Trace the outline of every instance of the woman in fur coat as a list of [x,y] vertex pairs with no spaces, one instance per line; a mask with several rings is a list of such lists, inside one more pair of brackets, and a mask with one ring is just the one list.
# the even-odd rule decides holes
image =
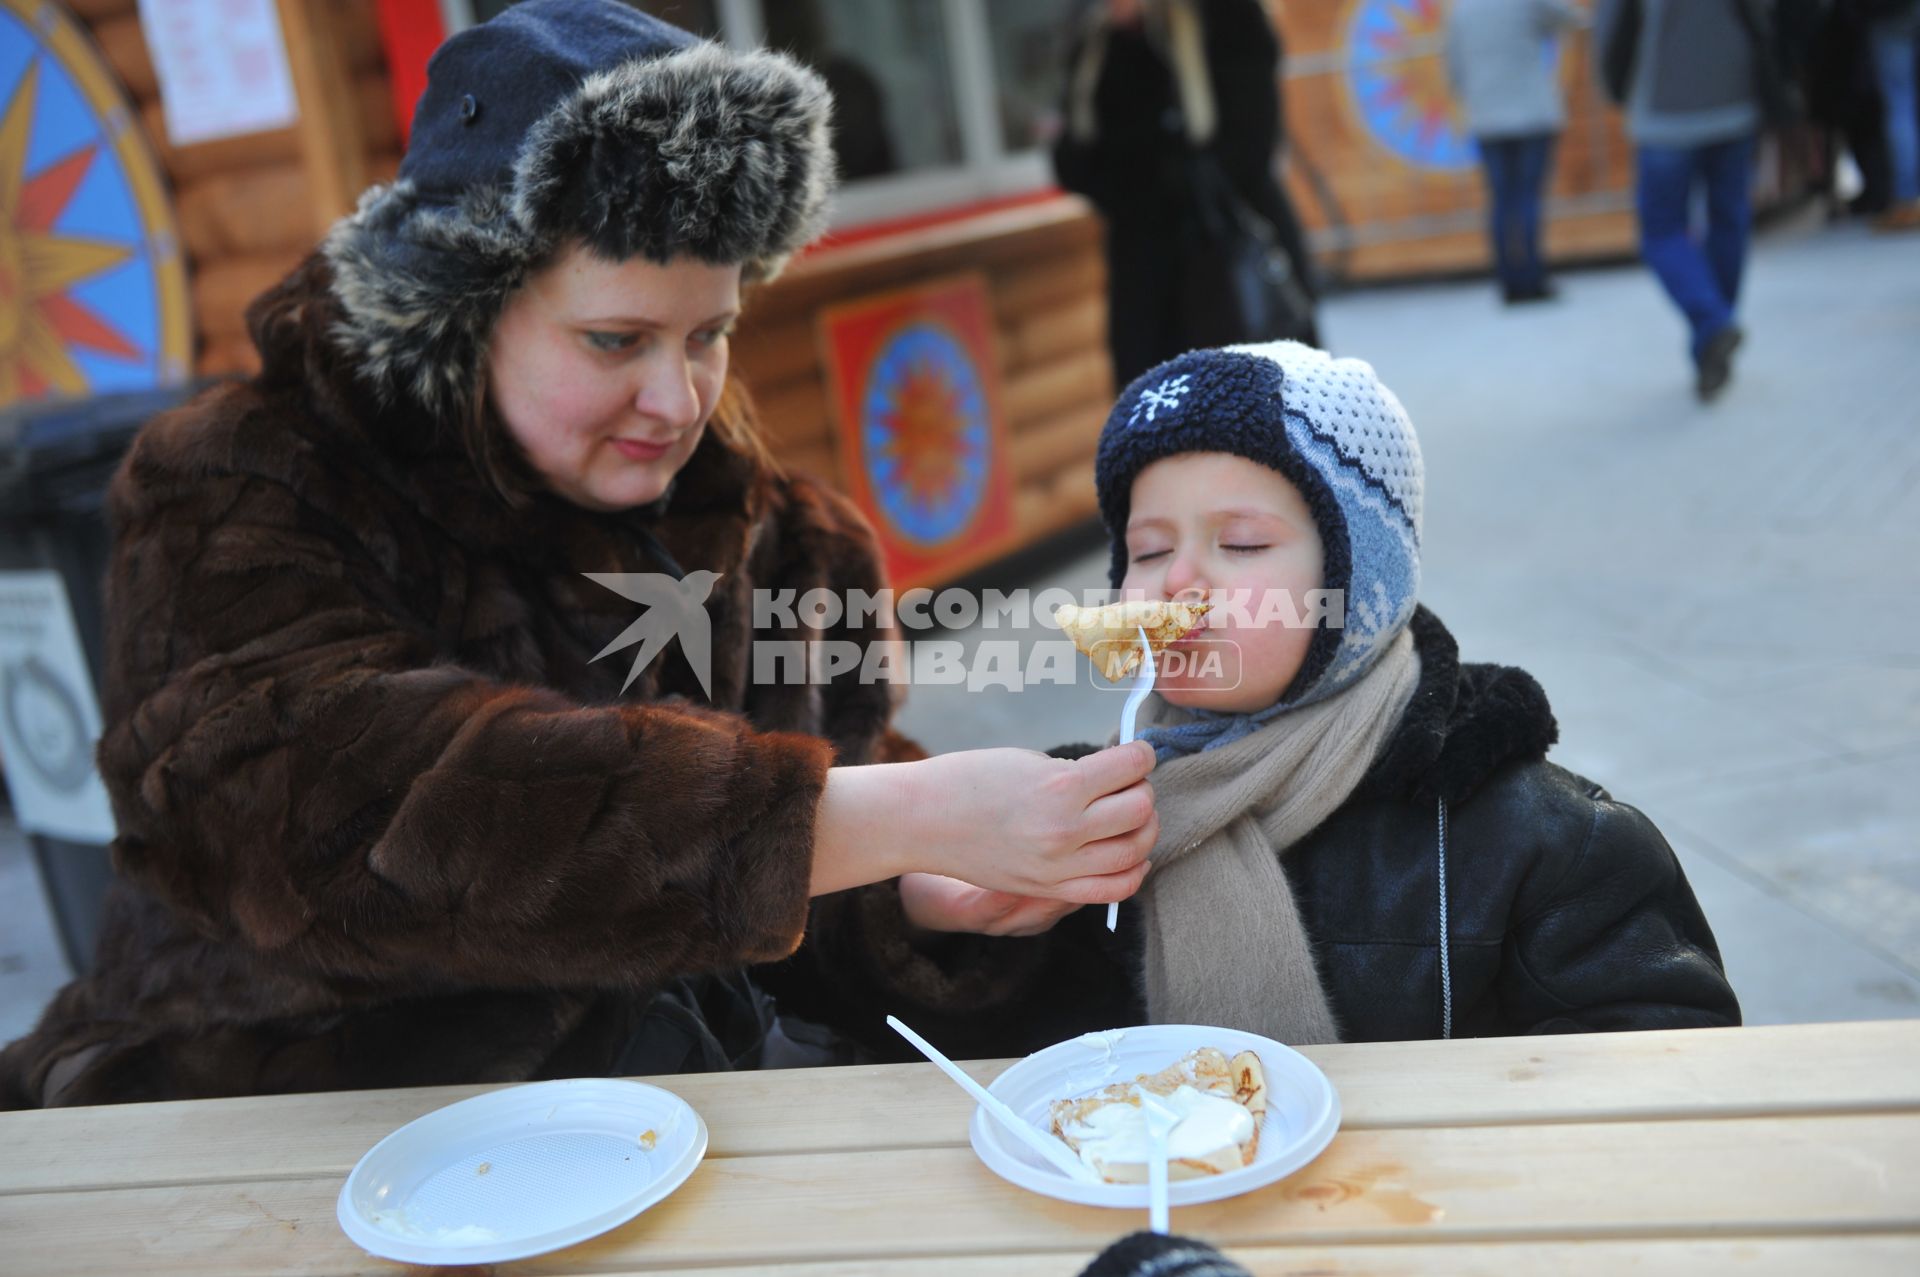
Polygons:
[[886,684],[755,685],[753,639],[891,641],[876,625],[754,630],[755,590],[877,590],[883,584],[872,533],[846,501],[770,465],[726,366],[741,286],[767,278],[818,229],[831,183],[828,96],[817,76],[778,54],[731,54],[610,0],[531,0],[452,39],[436,56],[398,181],[371,191],[311,258],[249,311],[263,371],[149,423],[114,482],[102,772],[118,814],[117,872],[93,972],[60,992],[34,1032],[0,1052],[0,1108],[639,1072],[754,1063],[766,1011],[740,970],[793,953],[806,930],[831,940],[859,886],[930,868],[992,887],[1080,901],[1122,897],[1138,885],[1154,830],[1144,745],[1073,763],[1006,749],[927,759],[890,732]]

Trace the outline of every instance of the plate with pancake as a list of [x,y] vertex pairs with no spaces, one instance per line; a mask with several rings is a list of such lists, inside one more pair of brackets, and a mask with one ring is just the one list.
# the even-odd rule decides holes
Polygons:
[[1062,1140],[1101,1176],[1100,1180],[1075,1181],[1017,1142],[979,1109],[969,1125],[972,1148],[990,1170],[1023,1188],[1065,1201],[1102,1207],[1144,1209],[1148,1206],[1145,1126],[1135,1089],[1143,1087],[1184,1115],[1170,1138],[1169,1200],[1173,1207],[1220,1200],[1272,1184],[1306,1166],[1325,1149],[1340,1125],[1340,1097],[1322,1071],[1303,1055],[1267,1037],[1238,1030],[1193,1025],[1152,1025],[1090,1033],[1046,1048],[1010,1066],[987,1088],[1019,1114]]

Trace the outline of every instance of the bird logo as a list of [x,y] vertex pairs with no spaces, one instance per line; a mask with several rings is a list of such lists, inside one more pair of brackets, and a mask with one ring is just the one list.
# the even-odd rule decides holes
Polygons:
[[711,700],[711,622],[704,605],[721,574],[704,569],[687,572],[681,580],[663,573],[584,573],[586,577],[631,601],[643,605],[647,609],[589,661],[597,661],[613,652],[639,644],[627,677],[620,691],[624,692],[671,639],[677,638],[704,694]]

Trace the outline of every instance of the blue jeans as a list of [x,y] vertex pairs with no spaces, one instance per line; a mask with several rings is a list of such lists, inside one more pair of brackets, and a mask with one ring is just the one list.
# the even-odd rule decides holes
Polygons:
[[1550,133],[1525,136],[1477,139],[1490,199],[1489,233],[1496,270],[1503,288],[1509,292],[1537,288],[1545,284],[1546,272],[1540,248],[1540,236],[1543,192],[1556,136]]
[[[1750,136],[1689,149],[1643,146],[1637,150],[1637,201],[1643,257],[1689,324],[1695,359],[1715,336],[1732,324],[1748,246],[1751,222],[1750,183],[1755,140]],[[1704,190],[1706,213],[1704,240],[1695,237],[1690,224],[1695,188]]]
[[1920,34],[1882,27],[1873,31],[1871,40],[1878,79],[1884,103],[1887,143],[1892,173],[1892,195],[1895,203],[1910,203],[1920,198],[1920,121],[1916,117],[1916,59],[1920,57]]

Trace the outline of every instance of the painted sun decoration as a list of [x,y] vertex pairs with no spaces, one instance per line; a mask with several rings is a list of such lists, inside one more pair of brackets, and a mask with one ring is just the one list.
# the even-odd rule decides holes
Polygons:
[[0,0],[0,405],[54,396],[77,397],[141,389],[185,379],[190,362],[191,322],[185,275],[172,215],[157,168],[114,79],[86,37],[56,5],[30,0]]

